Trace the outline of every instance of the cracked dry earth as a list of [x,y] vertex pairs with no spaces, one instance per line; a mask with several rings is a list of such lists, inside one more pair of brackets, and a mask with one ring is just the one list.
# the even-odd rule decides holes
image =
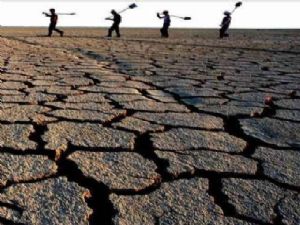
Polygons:
[[[181,31],[173,31],[173,38],[169,40],[146,38],[147,34],[155,37],[157,31],[146,30],[144,36],[137,36],[138,31],[128,31],[128,37],[118,40],[108,40],[96,37],[98,31],[86,30],[77,30],[73,37],[55,38],[32,37],[31,30],[2,30],[0,60],[0,93],[1,97],[0,118],[0,224],[44,224],[175,225],[255,225],[300,225],[300,94],[300,64],[299,31],[275,33],[266,30],[259,35],[257,31],[237,32],[232,39],[221,42],[215,39],[214,35],[201,37],[201,31],[189,31],[185,39]],[[89,31],[95,36],[85,37]]]

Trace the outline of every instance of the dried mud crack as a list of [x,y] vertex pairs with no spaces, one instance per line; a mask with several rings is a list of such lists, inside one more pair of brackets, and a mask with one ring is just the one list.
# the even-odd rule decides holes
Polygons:
[[86,201],[89,206],[93,211],[89,219],[89,224],[93,225],[100,224],[110,225],[114,223],[112,223],[111,219],[115,212],[113,206],[108,197],[110,193],[109,189],[104,185],[91,178],[84,176],[75,163],[68,160],[59,160],[57,164],[59,168],[57,176],[66,176],[69,181],[75,182],[79,185],[88,189],[91,195],[87,197]]

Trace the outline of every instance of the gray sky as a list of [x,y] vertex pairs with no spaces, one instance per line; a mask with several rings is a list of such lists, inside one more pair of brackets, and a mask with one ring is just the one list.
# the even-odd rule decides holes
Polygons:
[[[160,27],[163,22],[155,17],[156,12],[160,12],[165,9],[169,10],[171,14],[182,16],[190,16],[194,19],[190,21],[185,21],[173,18],[172,23],[172,27],[183,27],[190,28],[194,27],[205,28],[214,28],[218,27],[222,18],[224,10],[232,10],[237,1],[225,0],[212,0],[176,1],[172,0],[160,1],[149,0],[121,1],[89,0],[56,0],[52,1],[44,0],[35,0],[31,1],[23,0],[0,0],[0,24],[3,26],[47,26],[50,20],[44,17],[41,13],[51,8],[56,8],[58,12],[76,12],[77,16],[60,16],[59,23],[60,26],[109,26],[110,22],[103,19],[110,14],[110,9],[120,10],[126,7],[131,3],[135,2],[139,7],[124,13],[122,26],[127,27]],[[245,0],[242,7],[237,10],[233,16],[232,27],[239,28],[300,28],[300,1],[296,0],[288,0],[284,1],[276,0]]]

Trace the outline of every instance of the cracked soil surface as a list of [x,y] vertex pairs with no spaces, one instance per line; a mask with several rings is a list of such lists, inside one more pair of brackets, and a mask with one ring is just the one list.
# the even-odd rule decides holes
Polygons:
[[104,39],[105,30],[85,29],[68,29],[64,38],[55,37],[49,38],[37,36],[46,30],[1,28],[0,46],[0,224],[13,224],[45,225],[49,224],[136,225],[300,225],[300,31],[234,31],[230,39],[221,41],[216,39],[217,31],[172,30],[170,40],[159,40],[157,30],[124,30],[125,37],[120,39]]

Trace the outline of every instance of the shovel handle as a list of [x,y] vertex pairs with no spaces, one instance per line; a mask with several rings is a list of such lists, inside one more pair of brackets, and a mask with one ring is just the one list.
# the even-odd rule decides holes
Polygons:
[[231,14],[233,14],[237,8],[236,6],[231,12]]
[[118,14],[120,14],[128,10],[129,8],[128,7],[118,12]]
[[57,13],[57,15],[76,15],[76,13]]
[[183,17],[182,17],[174,15],[169,15],[172,17],[183,19],[185,18]]

